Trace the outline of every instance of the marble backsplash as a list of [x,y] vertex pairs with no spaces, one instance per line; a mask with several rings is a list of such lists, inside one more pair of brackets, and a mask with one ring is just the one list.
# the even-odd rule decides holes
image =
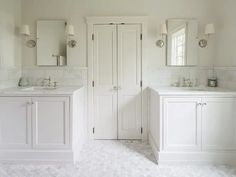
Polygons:
[[[148,78],[146,85],[165,86],[169,86],[178,80],[184,77],[193,80],[197,79],[200,86],[206,86],[208,77],[216,76],[218,79],[218,86],[231,89],[236,89],[236,67],[215,67],[214,71],[209,67],[159,67],[152,70],[150,68],[145,74],[144,72],[144,77]],[[59,68],[47,67],[33,67],[31,68],[23,68],[22,71],[18,68],[6,69],[0,69],[0,88],[12,87],[17,86],[19,78],[22,76],[28,78],[31,85],[41,85],[42,79],[47,78],[50,76],[52,80],[58,82],[58,84],[63,86],[66,85],[87,85],[87,67],[63,67]]]
[[22,72],[22,76],[26,78],[28,78],[30,85],[39,86],[43,85],[42,84],[43,79],[48,78],[50,75],[52,82],[56,82],[55,81],[61,86],[70,86],[83,85],[87,85],[87,68],[77,67],[33,67],[31,68],[23,68]]
[[221,87],[231,89],[236,89],[236,67],[215,67],[214,70],[214,74],[218,79],[218,86]]
[[18,81],[21,76],[21,70],[20,68],[16,68],[6,69],[0,68],[0,89],[11,87],[14,87],[18,85]]
[[148,78],[147,83],[147,85],[156,86],[170,86],[176,82],[177,82],[183,79],[183,78],[188,79],[190,79],[194,84],[195,86],[196,81],[198,86],[207,86],[207,81],[208,77],[212,77],[212,75],[213,71],[211,67],[157,67],[159,68],[152,69],[148,69],[146,74],[146,78]]
[[[208,67],[158,67],[153,70],[149,69],[144,75],[145,78],[149,78],[146,81],[147,85],[164,86],[169,86],[179,80],[183,78],[189,79],[194,82],[197,80],[199,86],[207,86],[207,78],[212,76],[212,69]],[[22,76],[28,78],[30,85],[41,85],[44,78],[48,78],[50,76],[52,80],[58,82],[58,85],[64,86],[65,85],[87,85],[87,68],[77,67],[55,67],[57,68],[51,67],[33,67],[31,68],[23,68],[22,72]]]

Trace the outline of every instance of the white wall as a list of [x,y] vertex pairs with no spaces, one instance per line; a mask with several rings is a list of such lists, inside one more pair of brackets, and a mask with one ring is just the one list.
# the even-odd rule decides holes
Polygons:
[[[82,67],[87,66],[86,53],[86,31],[85,16],[103,16],[105,15],[112,16],[144,15],[148,16],[148,38],[147,45],[148,51],[147,56],[147,73],[146,77],[150,83],[156,83],[160,81],[155,79],[155,75],[160,74],[160,68],[164,67],[165,63],[165,50],[156,47],[155,42],[157,39],[156,26],[163,22],[169,18],[196,18],[199,20],[200,28],[200,33],[202,33],[204,24],[211,22],[214,18],[212,6],[212,0],[180,0],[176,1],[170,0],[101,0],[48,0],[42,0],[38,1],[34,0],[23,0],[22,9],[22,22],[30,25],[35,35],[36,21],[40,19],[65,19],[75,26],[76,34],[76,38],[78,41],[78,47],[74,49],[69,49],[68,54],[69,61],[68,62],[70,66],[78,66]],[[214,52],[213,51],[214,45],[209,45],[208,49],[199,49],[199,66],[208,66],[212,65],[213,56]],[[23,47],[23,67],[26,68],[35,66],[36,56],[36,49],[34,49]]]
[[21,23],[21,0],[0,0],[0,88],[8,87],[16,85],[18,80],[21,75],[21,39],[18,32],[19,27]]
[[236,9],[236,1],[234,0],[227,0],[221,1],[223,0],[217,0],[215,4],[216,4],[215,11],[216,17],[216,35],[215,33],[216,39],[216,47],[215,66],[236,66],[236,22],[235,18],[236,16],[236,12],[235,7]]

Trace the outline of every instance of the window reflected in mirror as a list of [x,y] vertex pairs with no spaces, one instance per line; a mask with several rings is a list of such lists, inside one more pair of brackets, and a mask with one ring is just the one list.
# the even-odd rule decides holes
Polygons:
[[185,20],[177,19],[179,20],[173,19],[175,20],[168,20],[167,23],[168,30],[167,41],[167,65],[172,66],[192,66],[197,65],[198,55],[198,42],[197,38],[198,32],[198,28],[197,21],[195,20]]

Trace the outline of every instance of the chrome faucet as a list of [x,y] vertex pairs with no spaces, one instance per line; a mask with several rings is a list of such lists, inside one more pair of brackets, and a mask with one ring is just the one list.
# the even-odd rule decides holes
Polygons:
[[[43,79],[42,84],[43,87],[47,86],[50,87],[51,85],[51,77],[49,75],[49,78],[47,78]],[[46,80],[48,84],[46,85],[45,86],[45,82]]]
[[189,79],[183,78],[182,87],[193,87],[193,82]]

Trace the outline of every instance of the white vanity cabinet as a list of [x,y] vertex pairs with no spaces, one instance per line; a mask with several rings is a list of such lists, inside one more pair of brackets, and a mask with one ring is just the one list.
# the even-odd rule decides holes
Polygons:
[[149,140],[159,163],[174,162],[203,162],[226,163],[236,163],[236,93],[212,92],[202,92],[180,91],[174,92],[169,91],[167,92],[150,89],[149,106]]
[[79,154],[83,144],[87,137],[87,122],[85,112],[85,100],[84,87],[80,88],[71,88],[52,91],[33,91],[30,93],[18,91],[6,93],[0,93],[0,160],[41,161],[59,161],[74,162],[78,160]]
[[30,148],[31,142],[31,109],[31,98],[27,97],[0,97],[0,148]]

